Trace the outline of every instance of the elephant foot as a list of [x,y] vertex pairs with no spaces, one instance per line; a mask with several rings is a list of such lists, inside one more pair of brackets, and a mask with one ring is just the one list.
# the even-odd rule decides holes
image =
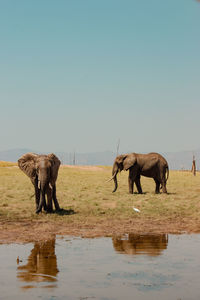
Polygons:
[[63,209],[59,207],[60,208],[56,208],[55,211],[58,212],[62,212],[63,210]]
[[53,209],[52,206],[47,206],[46,211],[46,213],[53,213]]
[[143,193],[142,189],[138,189],[137,192],[138,190],[138,194],[143,194]]
[[58,202],[58,200],[55,204],[54,202],[55,210],[56,211],[60,211],[61,210],[59,205]]
[[36,208],[36,212],[35,210],[36,214],[40,214],[38,213],[42,212],[42,206],[40,205],[39,204]]

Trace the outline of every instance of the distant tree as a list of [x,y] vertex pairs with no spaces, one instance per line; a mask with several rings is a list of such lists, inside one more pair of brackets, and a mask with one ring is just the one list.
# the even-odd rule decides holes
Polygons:
[[75,151],[74,149],[73,160],[73,165],[75,165],[76,164]]
[[120,142],[120,138],[117,143],[117,152],[116,153],[118,157],[119,154],[119,150]]
[[196,175],[196,167],[195,156],[193,155],[192,169],[193,170],[191,170],[194,176]]

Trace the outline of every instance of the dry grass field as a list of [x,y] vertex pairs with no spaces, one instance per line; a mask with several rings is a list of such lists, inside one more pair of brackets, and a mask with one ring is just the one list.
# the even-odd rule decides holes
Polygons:
[[[90,237],[101,236],[107,236],[132,232],[143,233],[165,233],[200,232],[200,172],[194,177],[190,171],[170,171],[169,179],[167,184],[168,194],[161,194],[157,195],[154,193],[155,185],[153,180],[148,178],[142,177],[141,182],[144,194],[141,195],[136,193],[132,195],[128,193],[128,172],[123,172],[117,176],[119,185],[117,192],[112,193],[114,185],[112,181],[108,183],[105,181],[111,177],[111,167],[107,167],[61,166],[57,182],[57,198],[63,210],[59,213],[48,214],[42,213],[36,216],[35,211],[34,189],[28,177],[17,168],[16,164],[2,162],[0,165],[0,189],[1,193],[0,210],[0,242],[8,242],[12,241],[23,242],[49,238],[48,237],[53,234],[58,234],[62,235],[67,234]],[[140,212],[133,211],[133,207],[138,208]]]

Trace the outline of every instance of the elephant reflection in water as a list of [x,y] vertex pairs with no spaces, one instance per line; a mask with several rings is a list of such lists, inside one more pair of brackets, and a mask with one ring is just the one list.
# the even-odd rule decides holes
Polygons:
[[122,237],[113,237],[113,246],[116,251],[119,252],[131,255],[144,254],[146,254],[150,256],[157,256],[161,254],[164,249],[167,249],[168,239],[168,235],[164,234],[158,235],[145,235],[129,234],[128,236]]
[[22,281],[29,282],[33,281],[34,282],[53,282],[57,281],[56,276],[59,271],[57,267],[57,259],[55,253],[55,239],[53,239],[41,243],[39,242],[35,242],[34,247],[31,252],[28,258],[28,261],[26,265],[18,266],[18,272],[17,277]]

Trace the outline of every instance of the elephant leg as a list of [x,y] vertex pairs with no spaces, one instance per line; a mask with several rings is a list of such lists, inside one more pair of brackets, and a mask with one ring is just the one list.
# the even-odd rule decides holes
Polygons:
[[40,196],[40,200],[38,208],[37,207],[36,212],[37,214],[41,212],[42,210],[42,208],[43,206],[45,211],[46,209],[46,204],[45,195],[45,191],[41,191]]
[[155,193],[158,194],[160,193],[160,181],[159,180],[154,178],[154,180],[156,184],[156,186]]
[[128,179],[129,189],[129,193],[132,194],[133,194],[133,187],[134,183],[133,179],[129,177]]
[[40,191],[35,191],[35,198],[36,210],[38,208],[40,199]]
[[46,188],[47,200],[47,212],[52,212],[53,211],[52,200],[52,189],[48,186],[47,190]]
[[53,188],[52,196],[53,196],[54,205],[56,210],[60,210],[60,208],[56,195],[56,185],[54,185]]
[[44,195],[43,204],[44,211],[47,211],[47,208],[45,196]]
[[162,191],[163,193],[167,193],[166,185],[166,181],[164,178],[162,181]]
[[138,176],[135,180],[136,186],[139,194],[142,194],[142,192],[143,194],[140,180],[140,176]]
[[165,171],[166,173],[165,169],[162,169],[161,172],[161,179],[162,191],[163,193],[167,193],[166,184],[166,182]]
[[132,168],[130,168],[129,171],[128,183],[129,185],[129,193],[132,194],[133,194],[133,191],[134,183],[136,179],[137,175],[136,171]]
[[38,187],[38,179],[36,178],[34,183],[35,193],[35,197],[36,211],[38,209],[40,198],[40,189]]

